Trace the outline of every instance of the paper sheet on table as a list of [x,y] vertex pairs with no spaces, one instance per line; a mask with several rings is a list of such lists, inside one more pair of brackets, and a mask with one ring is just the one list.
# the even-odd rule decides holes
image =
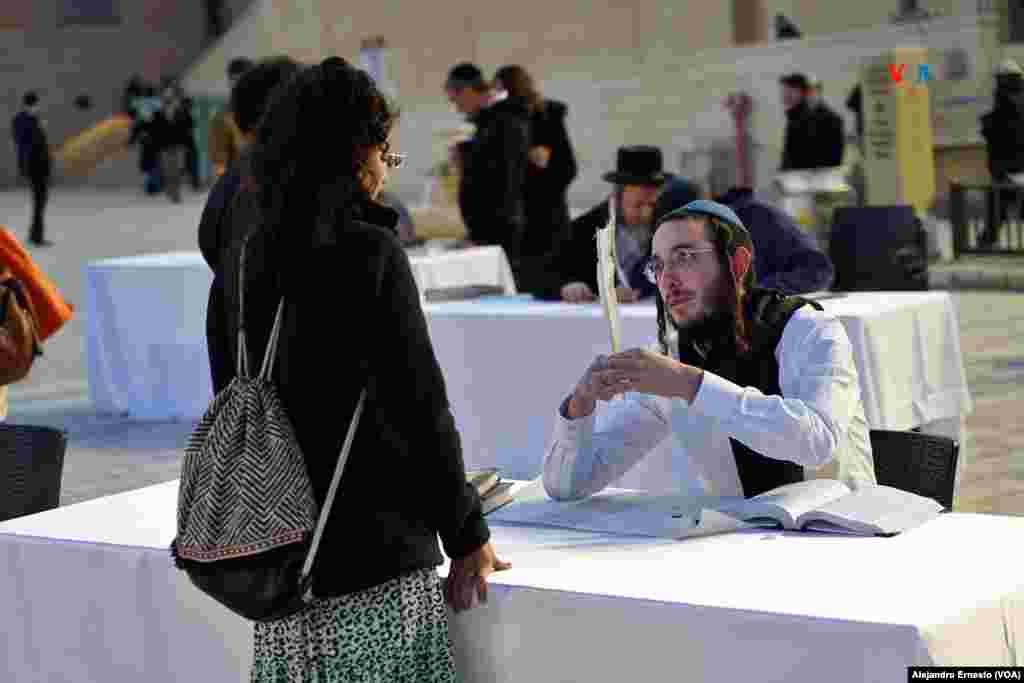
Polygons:
[[609,201],[609,220],[605,227],[596,232],[597,246],[597,275],[600,299],[609,325],[612,348],[613,353],[618,353],[621,349],[621,324],[618,313],[618,304],[615,286],[616,263],[615,244],[615,230],[616,222],[614,195]]
[[560,502],[549,498],[544,490],[542,482],[538,479],[516,492],[513,503],[488,515],[488,523],[564,528],[629,536],[641,536],[679,539],[727,532],[755,526],[711,509],[702,509],[702,499],[684,494],[657,494],[631,490],[609,488],[581,501]]

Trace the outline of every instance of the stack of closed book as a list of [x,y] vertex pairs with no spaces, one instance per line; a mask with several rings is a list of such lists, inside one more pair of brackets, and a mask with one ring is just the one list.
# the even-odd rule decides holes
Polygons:
[[466,473],[467,481],[477,489],[482,501],[483,514],[486,515],[514,500],[511,491],[514,486],[514,482],[501,481],[498,468],[469,469]]

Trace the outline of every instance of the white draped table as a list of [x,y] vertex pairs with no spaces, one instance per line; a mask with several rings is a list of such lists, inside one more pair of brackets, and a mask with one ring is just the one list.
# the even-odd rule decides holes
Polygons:
[[[85,265],[87,320],[86,350],[90,396],[97,410],[147,420],[194,419],[202,415],[212,397],[205,334],[205,321],[209,290],[213,276],[199,252],[173,252],[97,261]],[[515,283],[505,252],[498,246],[435,253],[424,250],[409,255],[413,273],[420,290],[477,285],[499,286],[506,294],[515,294]]]
[[[906,681],[908,665],[1024,666],[1024,575],[1020,570],[1020,548],[1024,546],[1024,518],[952,513],[895,538],[863,538],[775,532],[745,532],[676,542],[550,529],[492,525],[493,543],[514,568],[492,577],[488,605],[453,617],[453,638],[462,679],[476,683],[538,681],[554,682],[647,680],[799,682]],[[100,683],[119,681],[244,683],[252,658],[251,627],[196,590],[172,564],[167,548],[175,532],[176,481],[0,523],[0,605],[0,670],[5,681]]]
[[[533,302],[523,297],[495,297],[475,301],[426,304],[433,344],[444,374],[451,407],[460,430],[466,462],[472,466],[500,466],[508,477],[528,479],[538,476],[560,402],[566,397],[596,355],[610,352],[609,330],[599,306]],[[852,343],[868,423],[871,428],[902,430],[916,428],[964,440],[963,419],[972,409],[960,347],[958,322],[954,302],[948,292],[860,292],[820,300],[821,305],[840,319]],[[646,346],[656,341],[656,312],[652,303],[620,306],[623,348]],[[668,446],[643,460],[619,482],[624,487],[653,488],[674,486]],[[961,465],[969,458],[964,447]]]

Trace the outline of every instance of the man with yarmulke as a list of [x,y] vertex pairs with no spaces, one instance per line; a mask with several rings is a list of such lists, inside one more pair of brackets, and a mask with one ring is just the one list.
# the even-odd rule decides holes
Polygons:
[[658,219],[647,274],[656,287],[657,343],[646,349],[635,349],[595,359],[569,396],[562,400],[543,467],[543,484],[551,498],[571,501],[593,495],[621,477],[669,437],[677,440],[671,476],[685,489],[721,496],[753,496],[809,476],[837,478],[854,488],[876,483],[868,431],[851,344],[840,321],[814,301],[754,287],[753,248],[749,232],[731,208],[708,200],[697,200]]

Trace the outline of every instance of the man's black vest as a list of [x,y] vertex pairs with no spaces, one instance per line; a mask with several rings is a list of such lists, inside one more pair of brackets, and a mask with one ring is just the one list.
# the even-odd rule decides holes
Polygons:
[[[740,386],[757,388],[765,395],[782,395],[779,383],[779,368],[775,352],[786,324],[795,311],[806,304],[823,311],[818,302],[794,296],[787,297],[777,291],[756,289],[749,295],[745,304],[746,319],[751,326],[751,350],[746,354],[740,354],[736,348],[731,325],[721,327],[713,338],[680,345],[680,360],[725,378]],[[737,440],[730,438],[739,476],[745,497],[751,497],[785,484],[804,480],[803,467],[793,462],[772,459],[759,454]]]

